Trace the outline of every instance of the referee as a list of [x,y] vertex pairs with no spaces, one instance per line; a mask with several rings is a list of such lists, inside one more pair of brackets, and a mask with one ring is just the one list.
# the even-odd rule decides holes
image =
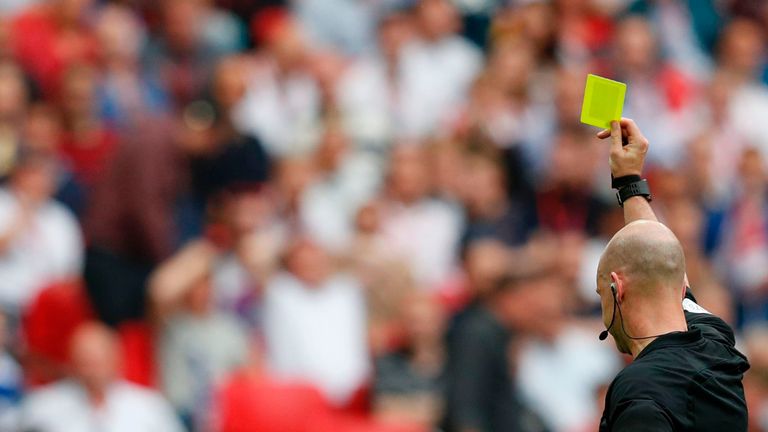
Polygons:
[[648,146],[647,140],[631,119],[611,123],[611,129],[598,133],[599,139],[611,138],[610,164],[614,187],[623,210],[626,224],[610,241],[601,258],[597,273],[597,291],[601,299],[603,320],[607,330],[600,335],[601,340],[611,333],[619,351],[632,356],[634,361],[617,375],[609,388],[599,431],[655,431],[739,432],[747,430],[747,411],[741,377],[749,367],[746,357],[736,350],[733,331],[724,321],[698,306],[688,287],[682,247],[672,232],[658,221],[650,205],[650,192],[646,182],[640,176]]

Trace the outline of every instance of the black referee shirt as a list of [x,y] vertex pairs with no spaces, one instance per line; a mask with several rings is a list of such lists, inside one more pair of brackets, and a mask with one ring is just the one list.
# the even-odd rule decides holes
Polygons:
[[742,383],[743,374],[749,367],[746,357],[735,349],[735,341],[732,329],[722,320],[697,305],[692,295],[687,291],[683,304],[689,331],[671,333],[657,338],[644,348],[633,362],[618,374],[609,388],[599,432],[615,431],[648,432],[679,431],[716,432],[738,432],[747,430],[747,410]]

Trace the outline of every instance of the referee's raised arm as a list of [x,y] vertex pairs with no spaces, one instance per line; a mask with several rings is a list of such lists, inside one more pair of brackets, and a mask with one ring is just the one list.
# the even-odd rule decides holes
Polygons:
[[[622,190],[627,190],[627,193],[638,192],[628,190],[636,183],[644,184],[641,177],[644,163],[649,144],[647,139],[642,133],[634,121],[623,117],[620,121],[611,122],[611,129],[602,130],[596,135],[601,139],[611,138],[611,144],[609,162],[612,178],[612,185],[620,194]],[[619,198],[624,210],[625,225],[637,220],[658,220],[645,196],[638,194]]]

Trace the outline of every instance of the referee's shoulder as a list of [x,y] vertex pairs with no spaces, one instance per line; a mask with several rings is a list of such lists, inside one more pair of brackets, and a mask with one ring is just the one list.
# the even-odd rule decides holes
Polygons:
[[664,385],[657,383],[655,377],[659,377],[659,366],[651,362],[647,362],[640,360],[630,364],[617,374],[609,389],[609,394],[617,403],[621,400],[652,399],[660,393],[664,392]]

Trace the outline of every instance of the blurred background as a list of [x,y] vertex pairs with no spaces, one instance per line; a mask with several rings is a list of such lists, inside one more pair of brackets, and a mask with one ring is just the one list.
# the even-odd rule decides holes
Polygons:
[[610,184],[606,146],[579,119],[586,73],[595,73],[629,83],[624,115],[635,119],[651,142],[647,171],[658,216],[673,229],[685,248],[689,279],[700,304],[733,325],[752,366],[744,381],[750,412],[750,431],[768,431],[768,26],[768,3],[760,0],[64,0],[0,0],[0,340],[0,431],[223,431],[307,432],[326,431],[596,431],[607,385],[628,360],[596,337],[603,328],[595,285],[596,262],[608,239],[624,224]]

